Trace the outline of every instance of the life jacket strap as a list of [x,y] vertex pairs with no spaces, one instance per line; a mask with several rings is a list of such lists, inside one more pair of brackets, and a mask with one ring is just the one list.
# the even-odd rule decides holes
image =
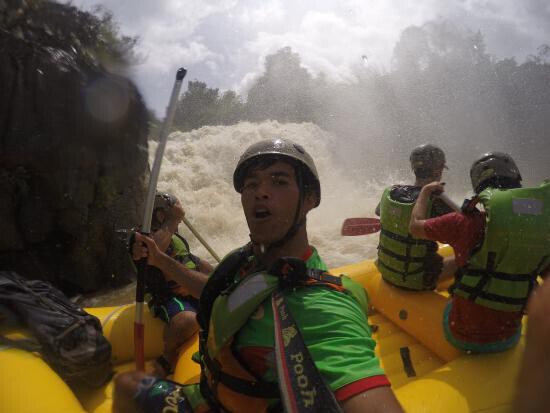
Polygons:
[[389,238],[399,242],[414,246],[424,245],[429,246],[433,246],[434,242],[429,240],[413,238],[414,237],[405,237],[387,230],[388,229],[381,228],[381,234]]
[[475,287],[471,288],[471,292],[469,294],[468,299],[471,301],[475,301],[478,296],[483,293],[483,289],[489,280],[493,271],[494,271],[496,256],[496,252],[489,252],[487,258],[487,262],[485,270],[481,272],[481,276],[478,282]]
[[249,255],[251,246],[248,244],[225,257],[210,276],[201,294],[197,318],[198,323],[203,330],[208,331],[213,304],[215,300],[221,292],[225,290],[233,283],[234,275],[242,265],[246,262]]
[[384,254],[403,262],[423,263],[425,261],[425,257],[414,257],[403,255],[398,254],[388,249],[381,245],[379,245],[378,248]]
[[413,275],[424,272],[426,270],[424,266],[422,266],[417,269],[413,271],[401,271],[391,267],[386,264],[380,260],[378,260],[378,265],[382,266],[387,269],[387,270],[401,275],[405,281],[407,276]]
[[[457,288],[467,293],[469,301],[474,301],[478,298],[482,298],[488,300],[505,304],[516,305],[526,305],[530,293],[537,283],[537,277],[544,266],[549,256],[543,256],[536,267],[531,273],[521,274],[513,274],[494,271],[494,264],[496,257],[496,253],[490,251],[488,255],[486,269],[468,269],[464,271],[460,271],[457,281],[452,287],[453,290]],[[529,283],[527,296],[520,298],[503,296],[483,291],[484,287],[491,278],[507,281],[525,282]],[[474,286],[469,286],[462,283],[462,278],[465,272],[467,275],[480,276],[478,283]]]
[[203,356],[203,360],[205,365],[211,374],[214,381],[221,383],[233,391],[247,396],[270,399],[279,397],[279,389],[277,384],[259,380],[257,381],[252,381],[240,378],[223,372],[218,362],[209,358],[207,351]]
[[275,355],[277,365],[277,373],[279,380],[279,386],[281,390],[281,399],[286,413],[309,413],[317,412],[338,413],[343,412],[333,392],[318,370],[304,341],[300,331],[286,303],[281,289],[272,293],[272,305],[274,317]]
[[[480,298],[491,301],[505,304],[514,305],[522,305],[526,303],[526,298],[522,298],[508,297],[486,292],[477,292],[476,287],[472,287],[460,284],[453,288],[458,288],[466,293],[471,295],[469,297],[475,296],[476,298]],[[469,299],[473,301],[470,297]]]
[[307,268],[306,262],[298,258],[292,257],[282,257],[275,262],[269,271],[269,273],[278,277],[279,277],[279,284],[280,288],[292,287],[302,285],[323,284],[336,287],[336,289],[343,290],[341,277],[334,276],[323,270]]

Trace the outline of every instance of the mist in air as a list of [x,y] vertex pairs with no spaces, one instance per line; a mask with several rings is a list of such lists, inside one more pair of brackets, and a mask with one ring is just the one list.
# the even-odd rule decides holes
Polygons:
[[514,157],[522,173],[525,185],[536,185],[543,179],[550,177],[547,136],[550,125],[550,48],[543,44],[521,63],[512,58],[497,59],[486,48],[482,32],[459,28],[450,22],[441,20],[405,29],[394,47],[391,71],[370,66],[367,54],[358,56],[353,79],[345,82],[331,81],[324,73],[312,74],[302,63],[301,56],[288,46],[266,57],[263,72],[243,95],[210,87],[204,82],[193,80],[180,100],[174,123],[175,129],[182,131],[171,135],[161,173],[161,184],[182,198],[189,215],[206,233],[222,254],[248,241],[247,231],[238,196],[231,185],[231,177],[238,158],[247,146],[261,139],[282,136],[299,142],[312,154],[320,170],[323,199],[320,208],[312,213],[308,223],[312,243],[317,246],[330,265],[335,266],[373,257],[377,236],[342,240],[339,231],[343,219],[355,216],[371,216],[384,188],[390,184],[414,182],[408,158],[413,147],[425,143],[435,143],[446,151],[449,169],[443,177],[448,193],[457,203],[470,194],[469,167],[476,158],[489,151],[506,151]]
[[[369,182],[387,183],[387,177],[392,176],[403,182],[412,181],[408,157],[413,147],[425,143],[433,143],[442,147],[447,155],[449,170],[444,178],[452,195],[463,197],[470,189],[468,170],[473,161],[487,151],[506,151],[514,157],[523,175],[525,185],[536,185],[543,179],[550,177],[547,136],[550,125],[550,46],[542,45],[520,63],[514,58],[497,58],[486,48],[483,33],[458,27],[448,21],[441,20],[410,27],[403,31],[394,47],[391,69],[386,70],[370,64],[367,55],[358,55],[351,80],[338,82],[332,81],[326,73],[313,74],[303,65],[300,54],[287,46],[266,57],[264,71],[242,95],[209,87],[205,82],[191,81],[181,100],[176,116],[175,127],[185,132],[206,125],[229,125],[244,121],[257,122],[275,120],[281,123],[313,123],[332,137],[330,142],[320,137],[311,146],[328,145],[333,162],[351,177],[354,186],[358,188]],[[361,199],[349,199],[353,203],[362,203]]]
[[[362,185],[358,185],[345,168],[334,159],[333,152],[338,143],[338,138],[310,123],[297,124],[293,123],[283,124],[273,121],[259,123],[242,122],[235,126],[215,127],[204,127],[188,133],[173,133],[168,141],[158,184],[159,189],[174,193],[181,201],[187,217],[208,241],[219,256],[224,255],[249,241],[248,229],[240,201],[240,195],[234,191],[232,180],[233,171],[244,148],[260,140],[286,136],[303,145],[315,160],[321,181],[322,191],[322,204],[308,215],[308,232],[310,241],[318,250],[329,266],[333,267],[374,257],[378,240],[378,235],[354,237],[342,237],[339,232],[344,218],[360,216],[372,216],[383,187],[392,181],[363,181]],[[198,255],[212,261],[208,253],[194,238],[185,226],[181,224],[180,231],[190,242],[192,250]],[[152,145],[151,152],[152,156],[157,145]]]
[[[533,186],[550,177],[548,134],[550,127],[550,47],[545,44],[515,56],[498,56],[486,46],[484,27],[464,27],[442,18],[401,30],[392,49],[391,63],[386,66],[371,61],[370,55],[351,50],[356,59],[345,79],[322,71],[315,71],[305,64],[299,49],[284,45],[263,59],[263,69],[241,90],[220,89],[201,79],[201,73],[190,72],[186,90],[180,98],[160,175],[159,189],[173,192],[180,198],[190,220],[221,256],[249,241],[248,233],[238,194],[233,189],[231,177],[239,156],[247,146],[261,139],[282,136],[300,142],[312,155],[321,174],[322,205],[307,217],[310,240],[331,268],[375,257],[378,236],[340,237],[342,220],[351,217],[371,217],[385,187],[393,184],[414,182],[408,159],[412,148],[423,143],[437,143],[446,153],[449,170],[443,176],[449,196],[459,203],[472,193],[468,170],[474,160],[487,151],[500,151],[512,154],[522,174],[524,186]],[[190,240],[192,251],[212,262],[207,252],[182,225],[179,230]],[[161,120],[153,116],[149,152],[152,161]]]

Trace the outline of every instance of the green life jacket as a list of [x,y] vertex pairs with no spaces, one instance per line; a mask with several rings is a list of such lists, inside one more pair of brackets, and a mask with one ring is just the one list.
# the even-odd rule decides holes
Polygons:
[[[409,232],[409,224],[412,211],[415,201],[407,203],[394,200],[390,195],[392,187],[384,191],[380,204],[380,217],[381,227],[378,250],[378,257],[376,264],[384,280],[394,285],[413,290],[420,290],[433,289],[432,281],[428,281],[426,274],[427,266],[426,256],[435,254],[438,248],[436,242],[414,238]],[[431,210],[431,200],[428,208]]]
[[178,261],[190,269],[195,270],[198,268],[198,261],[190,252],[189,244],[182,236],[175,232],[172,237],[171,244],[169,248],[168,254],[174,257]]
[[364,295],[360,293],[361,287],[345,276],[335,277],[321,270],[306,268],[303,261],[290,258],[281,259],[270,271],[258,271],[239,281],[240,270],[251,261],[250,249],[245,247],[231,253],[216,267],[201,295],[197,319],[201,325],[200,342],[200,355],[202,370],[200,389],[202,394],[212,405],[230,411],[266,411],[267,400],[280,398],[280,391],[277,384],[257,379],[234,355],[231,346],[234,337],[263,302],[275,291],[282,286],[288,285],[297,288],[322,285],[352,295],[364,309],[368,307]]
[[461,271],[453,290],[454,294],[468,299],[483,306],[500,311],[513,312],[522,311],[539,273],[550,264],[550,181],[546,181],[537,188],[522,188],[505,190],[490,188],[483,191],[479,196],[479,200],[483,205],[486,212],[486,223],[484,241],[471,256],[468,263]]
[[[212,310],[209,327],[208,348],[209,354],[213,359],[218,353],[220,348],[229,343],[233,337],[244,325],[261,304],[279,287],[280,278],[270,274],[266,271],[261,271],[250,275],[243,281],[237,284],[233,290],[224,292],[215,300]],[[350,294],[361,304],[366,307],[363,297],[356,289],[357,284],[352,282],[347,276],[335,277],[319,271],[311,274],[312,282],[302,286],[313,285],[317,286],[333,284],[341,280],[341,291]],[[325,282],[322,277],[329,277]],[[329,286],[335,289],[334,285]]]

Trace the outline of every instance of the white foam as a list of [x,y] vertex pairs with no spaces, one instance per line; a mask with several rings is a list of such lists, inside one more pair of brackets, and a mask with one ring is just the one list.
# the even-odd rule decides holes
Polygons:
[[[248,242],[248,231],[240,202],[240,197],[233,188],[232,175],[238,159],[245,148],[257,141],[273,137],[283,136],[303,145],[314,159],[320,176],[322,191],[322,201],[320,206],[308,215],[308,232],[311,244],[315,246],[330,267],[346,264],[375,257],[378,234],[356,237],[341,237],[340,230],[344,218],[374,216],[374,210],[380,198],[383,187],[391,182],[392,177],[388,177],[388,182],[380,183],[371,182],[367,176],[355,175],[350,166],[343,163],[333,154],[340,144],[339,138],[310,123],[294,124],[282,124],[275,121],[267,121],[259,124],[244,122],[231,126],[204,127],[187,133],[175,132],[169,136],[160,173],[158,188],[174,193],[181,201],[186,211],[186,216],[219,255],[224,255],[233,249]],[[189,240],[193,253],[214,263],[213,259],[182,223],[179,231]],[[157,146],[153,142],[150,146],[151,163]]]

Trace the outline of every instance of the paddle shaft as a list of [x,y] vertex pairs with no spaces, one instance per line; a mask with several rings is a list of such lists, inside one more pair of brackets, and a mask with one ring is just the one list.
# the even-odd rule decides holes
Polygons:
[[184,216],[183,221],[184,223],[199,241],[209,252],[215,259],[218,263],[220,262],[220,258],[210,246],[198,232],[188,220]]
[[[160,169],[168,135],[170,131],[176,108],[177,101],[186,72],[185,68],[181,68],[177,71],[175,81],[164,121],[159,136],[159,143],[156,151],[149,181],[148,190],[145,204],[143,220],[141,229],[142,233],[149,235],[151,227],[152,213]],[[137,269],[136,298],[134,328],[134,351],[136,364],[136,368],[142,372],[144,369],[144,335],[143,314],[145,286],[145,281],[147,274],[147,259],[144,258],[138,262]]]
[[461,208],[451,199],[443,192],[435,196],[438,197],[440,199],[447,205],[456,212],[461,212]]

